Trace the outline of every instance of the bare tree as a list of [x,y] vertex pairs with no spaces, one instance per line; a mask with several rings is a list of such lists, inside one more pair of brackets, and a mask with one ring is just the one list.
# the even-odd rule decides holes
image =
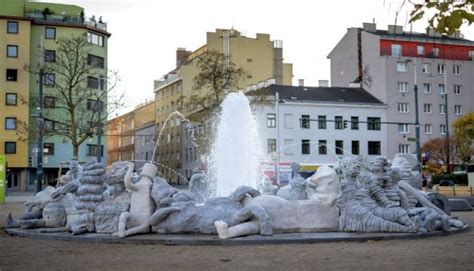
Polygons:
[[65,141],[71,142],[73,150],[73,156],[77,158],[79,147],[82,143],[94,134],[101,133],[99,127],[102,127],[110,113],[123,106],[122,95],[114,96],[115,88],[120,79],[117,72],[109,72],[104,69],[104,60],[90,55],[92,49],[85,36],[81,35],[58,39],[55,55],[45,50],[43,57],[46,60],[42,66],[36,67],[29,67],[30,72],[37,74],[41,68],[44,73],[43,77],[44,93],[43,103],[44,109],[44,121],[41,127],[36,127],[35,123],[30,123],[29,127],[20,123],[19,137],[31,136],[36,129],[42,128],[45,136],[60,136]]

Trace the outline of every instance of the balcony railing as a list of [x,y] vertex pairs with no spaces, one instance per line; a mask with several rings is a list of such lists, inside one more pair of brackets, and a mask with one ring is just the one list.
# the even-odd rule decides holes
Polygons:
[[67,15],[58,14],[48,15],[44,16],[41,12],[25,12],[25,17],[32,19],[36,22],[43,22],[64,23],[90,26],[107,32],[107,23],[101,21],[97,21],[94,17],[88,18],[82,18],[81,16]]
[[442,59],[457,60],[474,61],[474,53],[469,53],[473,51],[466,51],[462,52],[456,51],[446,52],[442,52],[442,50],[439,54],[435,54],[432,52],[426,52],[426,51],[422,54],[418,54],[417,49],[410,49],[404,48],[400,54],[392,54],[392,49],[386,49],[382,48],[380,51],[380,56],[407,57],[414,57],[425,58]]

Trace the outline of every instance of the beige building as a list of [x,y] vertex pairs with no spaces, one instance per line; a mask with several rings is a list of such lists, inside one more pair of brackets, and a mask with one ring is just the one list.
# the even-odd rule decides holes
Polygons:
[[[181,106],[182,97],[188,97],[192,94],[201,94],[207,90],[194,90],[193,78],[200,72],[196,66],[197,58],[209,51],[218,51],[229,57],[229,60],[239,68],[243,68],[247,75],[240,79],[238,88],[242,89],[246,86],[270,79],[274,79],[277,84],[286,85],[292,85],[292,64],[284,63],[282,41],[270,40],[270,35],[258,33],[255,38],[243,36],[239,31],[233,29],[227,30],[218,28],[216,32],[207,32],[206,44],[194,51],[189,51],[179,47],[176,52],[176,68],[167,74],[159,81],[155,81],[155,90],[156,128],[158,133],[164,128],[159,144],[156,160],[162,164],[162,175],[172,182],[183,183],[189,176],[198,159],[197,151],[194,147],[190,160],[189,152],[183,153],[184,136],[182,132],[187,129],[181,125],[179,114],[175,113],[170,119],[169,116]],[[165,123],[169,117],[167,125]]]
[[107,164],[109,165],[116,161],[134,160],[134,129],[135,125],[134,118],[134,111],[122,115],[108,121],[107,124],[108,137],[107,142],[107,156],[108,154]]

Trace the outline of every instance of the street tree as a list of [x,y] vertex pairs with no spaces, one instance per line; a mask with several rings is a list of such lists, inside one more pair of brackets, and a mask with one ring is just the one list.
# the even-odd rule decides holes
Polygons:
[[465,163],[468,164],[471,160],[474,155],[474,144],[473,146],[474,138],[474,112],[471,112],[459,118],[454,121],[453,126],[454,135],[456,139],[458,145],[459,155],[459,159]]
[[422,154],[424,154],[424,165],[428,168],[437,173],[440,173],[447,170],[447,158],[449,153],[449,160],[454,162],[458,160],[459,150],[457,147],[457,142],[455,137],[451,136],[449,140],[449,151],[447,148],[447,137],[442,137],[434,138],[426,142],[422,145],[420,149]]
[[[117,72],[106,70],[102,59],[91,57],[92,46],[87,41],[86,36],[80,35],[61,38],[57,39],[57,47],[54,55],[47,51],[44,52],[42,57],[45,61],[36,67],[26,67],[31,73],[38,74],[42,69],[43,75],[44,97],[42,102],[44,108],[43,112],[44,120],[39,128],[34,122],[29,125],[20,123],[18,133],[19,139],[35,138],[37,129],[43,129],[45,137],[57,136],[62,138],[64,142],[71,142],[73,156],[77,158],[80,145],[94,135],[102,133],[101,128],[111,113],[124,105],[123,100],[123,95],[116,94],[115,88],[120,80]],[[32,103],[38,105],[40,101],[32,99]],[[100,151],[99,146],[96,151]]]
[[410,13],[410,23],[417,21],[423,18],[427,18],[429,26],[435,28],[438,33],[449,35],[460,29],[463,24],[471,25],[474,21],[474,0],[448,1],[417,1],[411,0],[410,3],[414,6]]

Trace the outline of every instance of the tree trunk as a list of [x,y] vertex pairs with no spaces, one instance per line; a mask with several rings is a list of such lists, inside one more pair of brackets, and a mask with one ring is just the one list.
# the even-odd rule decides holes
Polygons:
[[78,154],[79,146],[75,144],[73,144],[73,155],[72,159],[78,159]]

